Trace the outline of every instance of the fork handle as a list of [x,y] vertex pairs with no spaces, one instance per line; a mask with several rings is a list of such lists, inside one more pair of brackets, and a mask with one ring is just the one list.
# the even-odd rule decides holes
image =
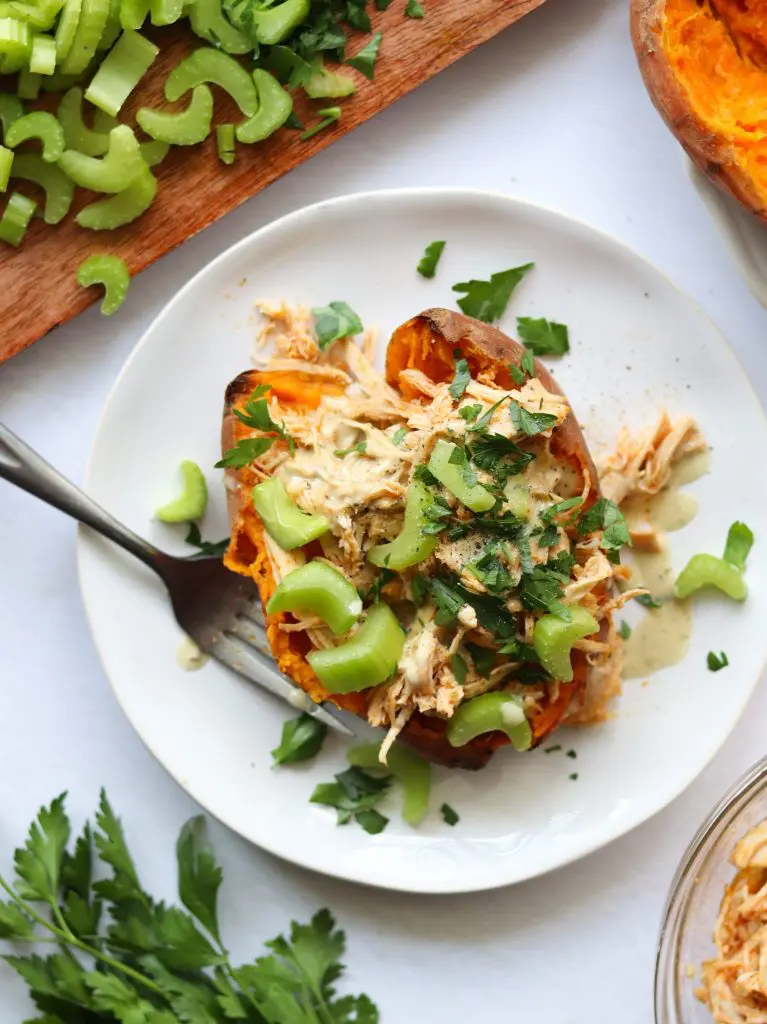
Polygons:
[[5,479],[91,528],[138,558],[155,571],[159,571],[160,552],[117,521],[78,488],[59,473],[37,453],[0,422],[0,477]]

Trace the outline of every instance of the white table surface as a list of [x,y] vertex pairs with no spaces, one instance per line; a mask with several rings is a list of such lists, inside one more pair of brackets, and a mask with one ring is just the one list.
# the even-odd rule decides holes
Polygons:
[[[767,398],[767,315],[740,281],[683,169],[681,154],[644,93],[629,41],[626,0],[550,0],[544,7],[136,278],[121,314],[105,321],[94,308],[0,368],[0,417],[74,480],[80,481],[102,405],[117,372],[151,319],[188,278],[226,247],[267,222],[305,204],[355,190],[427,184],[473,186],[508,192],[561,209],[605,229],[646,255],[695,297],[721,327],[761,396]],[[380,1006],[383,1022],[462,1024],[480,1009],[499,1018],[548,1024],[644,1024],[652,1018],[652,977],[657,929],[667,887],[680,855],[705,813],[728,785],[765,751],[766,694],[763,687],[720,754],[683,796],[655,819],[595,855],[545,878],[495,893],[449,898],[391,895],[329,880],[283,864],[212,822],[210,830],[225,872],[222,906],[223,930],[235,955],[247,958],[293,917],[306,918],[319,906],[330,905],[348,932],[349,989],[368,991]],[[75,571],[75,526],[62,516],[0,482],[0,843],[0,868],[9,872],[11,853],[39,805],[66,788],[70,812],[78,823],[93,810],[102,784],[125,822],[145,884],[159,895],[174,896],[173,848],[178,827],[198,809],[155,762],[122,716],[97,659],[84,618]],[[17,1024],[29,1013],[23,984],[0,965],[0,1024]]]

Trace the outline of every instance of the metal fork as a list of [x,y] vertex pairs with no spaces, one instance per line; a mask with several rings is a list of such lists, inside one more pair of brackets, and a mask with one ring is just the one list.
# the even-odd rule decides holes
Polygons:
[[74,518],[129,552],[160,576],[166,586],[177,623],[204,652],[273,695],[348,735],[361,734],[351,716],[328,704],[317,704],[278,670],[269,650],[258,591],[254,581],[226,569],[220,558],[207,556],[173,557],[159,550],[122,525],[56,470],[6,427],[0,424],[0,476]]

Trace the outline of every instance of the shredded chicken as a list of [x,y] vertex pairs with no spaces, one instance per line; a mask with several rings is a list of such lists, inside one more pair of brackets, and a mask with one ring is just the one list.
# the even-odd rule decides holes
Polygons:
[[767,819],[753,828],[736,844],[731,859],[738,872],[725,891],[713,935],[718,954],[712,959],[703,963],[701,970],[701,986],[696,995],[709,1007],[716,1024],[767,1024]]
[[[628,587],[630,570],[611,561],[601,547],[601,529],[584,538],[540,515],[560,502],[588,495],[593,483],[551,448],[551,436],[571,412],[566,400],[533,377],[509,392],[487,378],[471,379],[458,402],[450,392],[449,382],[435,383],[418,369],[402,369],[398,382],[411,401],[390,386],[373,365],[374,335],[367,333],[361,345],[344,338],[323,354],[313,336],[308,309],[260,301],[259,351],[271,347],[268,369],[299,372],[343,387],[344,394],[327,393],[310,415],[268,397],[271,417],[285,428],[294,445],[274,444],[253,467],[257,476],[277,475],[301,510],[327,517],[331,528],[320,540],[324,559],[341,570],[362,593],[381,580],[367,556],[373,545],[396,538],[402,525],[406,495],[416,467],[426,464],[438,439],[467,437],[468,424],[482,420],[488,435],[520,445],[534,457],[518,476],[509,476],[504,493],[532,527],[525,532],[529,549],[475,529],[461,535],[461,527],[473,518],[448,490],[441,490],[442,507],[459,529],[441,533],[433,554],[416,568],[422,578],[442,573],[472,595],[444,624],[434,603],[421,604],[410,623],[395,675],[372,692],[367,709],[370,723],[388,729],[381,759],[415,712],[449,719],[463,700],[502,686],[519,695],[529,715],[538,713],[559,698],[558,682],[516,681],[522,662],[507,656],[492,664],[499,643],[470,600],[489,601],[516,621],[516,640],[530,646],[541,608],[524,607],[517,587],[524,574],[561,556],[572,561],[559,600],[584,607],[600,622],[600,633],[575,644],[588,663],[587,686],[572,702],[565,717],[574,724],[604,720],[610,700],[620,691],[622,644],[610,614],[642,589]],[[690,418],[672,423],[665,412],[653,429],[636,438],[622,431],[616,451],[604,462],[600,476],[603,495],[620,505],[632,494],[654,494],[668,484],[672,464],[683,455],[704,449],[706,443]],[[279,624],[284,631],[305,633],[314,648],[343,643],[314,617]],[[303,557],[284,551],[266,535],[267,553],[274,578],[279,582]],[[509,414],[512,401],[528,412],[552,415],[551,425],[533,436],[518,430],[519,418]],[[411,572],[387,582],[387,600],[414,602]],[[478,462],[475,472],[478,483],[495,487],[498,480]],[[490,650],[491,666],[473,662],[484,646]],[[497,573],[510,583],[497,589]],[[489,557],[491,570],[481,566]]]

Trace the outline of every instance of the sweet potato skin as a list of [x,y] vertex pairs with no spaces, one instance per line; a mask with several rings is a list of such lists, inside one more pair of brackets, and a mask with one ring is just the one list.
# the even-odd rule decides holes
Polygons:
[[[503,387],[513,387],[507,364],[519,365],[525,349],[496,328],[445,309],[430,309],[397,328],[386,351],[386,376],[389,383],[408,397],[406,385],[400,386],[399,372],[411,366],[423,370],[434,381],[450,380],[454,373],[454,352],[459,349],[469,363],[472,374],[485,373]],[[227,502],[233,537],[225,561],[230,569],[255,578],[264,606],[276,587],[263,543],[263,528],[252,506],[250,490],[257,481],[251,469],[226,471]],[[445,721],[415,713],[399,738],[431,761],[450,767],[478,769],[485,765],[497,748],[509,742],[501,732],[481,736],[462,748],[452,748],[445,737]],[[280,669],[317,701],[327,701],[366,718],[367,698],[364,692],[341,695],[327,695],[305,659],[306,638],[299,633],[285,633],[278,625],[284,615],[267,618],[267,636]],[[222,449],[226,451],[248,433],[233,412],[244,403],[258,384],[270,383],[285,401],[300,393],[300,407],[310,409],[320,398],[305,386],[294,387],[292,382],[276,380],[281,375],[252,370],[239,375],[227,388],[222,428]],[[557,431],[556,440],[561,457],[571,461],[588,489],[587,504],[599,497],[596,471],[578,423],[572,412]],[[539,743],[560,723],[574,695],[585,686],[588,667],[584,656],[576,651],[573,656],[574,680],[569,684],[560,684],[558,699],[547,706],[532,723],[535,744]],[[536,373],[547,390],[563,394],[547,369],[536,360]]]
[[765,197],[753,180],[737,163],[733,149],[727,140],[710,129],[691,108],[685,89],[678,80],[662,44],[662,31],[665,0],[630,0],[631,33],[634,47],[643,79],[652,102],[688,155],[710,180],[762,220],[767,220]]

